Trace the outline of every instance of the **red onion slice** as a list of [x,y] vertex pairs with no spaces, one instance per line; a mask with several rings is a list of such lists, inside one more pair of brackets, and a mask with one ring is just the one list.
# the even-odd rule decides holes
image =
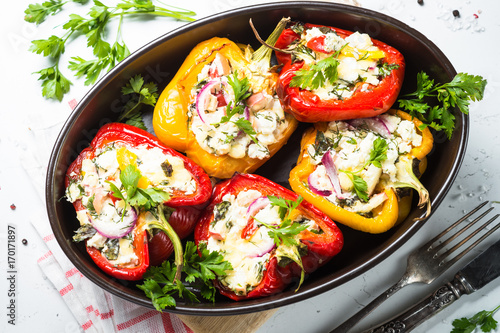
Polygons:
[[328,190],[322,190],[316,187],[315,187],[314,183],[316,183],[315,180],[316,177],[313,176],[313,174],[310,174],[308,178],[308,185],[312,192],[318,195],[323,196],[330,196],[332,193],[332,191]]
[[389,132],[393,133],[396,130],[397,126],[398,125],[394,126],[394,124],[386,120],[385,117],[383,117],[377,116],[376,118],[380,120],[386,127],[389,131]]
[[354,119],[349,121],[349,124],[355,127],[359,127],[360,126],[365,125],[371,130],[385,137],[391,136],[391,132],[386,125],[381,119],[377,117],[372,117],[374,118],[366,118]]
[[[275,241],[271,238],[267,238],[262,241],[264,242],[259,242],[259,246],[255,246],[255,251],[247,254],[247,257],[261,257],[266,254],[272,251],[275,247]],[[247,210],[247,218],[248,222],[252,218],[261,210],[270,204],[270,200],[266,197],[263,196],[256,199],[250,204]],[[255,220],[251,222],[255,225]],[[254,232],[252,238],[255,234]]]
[[247,210],[247,218],[248,220],[256,215],[258,211],[259,211],[264,208],[271,203],[267,196],[263,196],[256,199],[250,204]]
[[338,176],[338,172],[336,166],[335,166],[333,157],[331,151],[329,150],[323,155],[322,159],[322,163],[325,167],[327,174],[331,182],[335,192],[336,196],[340,199],[344,199],[345,198],[342,193],[340,183]]
[[256,257],[261,257],[270,252],[276,247],[274,240],[271,238],[265,240],[262,244],[258,244],[261,246],[256,246],[256,251],[252,253],[249,253],[245,256],[253,258]]
[[[209,126],[211,126],[206,117],[205,110],[205,102],[209,95],[212,95],[212,89],[218,86],[226,85],[225,81],[217,80],[211,80],[201,89],[196,97],[196,101],[195,102],[197,113],[203,123]],[[227,94],[223,94],[227,101],[228,97]]]
[[244,110],[244,117],[246,120],[250,120],[250,110],[248,106],[246,106]]
[[137,219],[137,214],[133,207],[127,206],[125,215],[122,217],[113,205],[105,204],[100,214],[96,216],[91,216],[89,213],[89,218],[93,227],[103,236],[108,238],[115,239],[122,238],[131,232],[135,227]]

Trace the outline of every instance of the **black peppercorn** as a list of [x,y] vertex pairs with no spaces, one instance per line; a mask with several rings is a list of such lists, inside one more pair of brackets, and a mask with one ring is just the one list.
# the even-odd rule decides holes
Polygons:
[[460,17],[460,12],[457,10],[453,10],[453,12],[452,12],[454,17]]
[[423,5],[424,3],[424,1],[422,0],[417,0],[417,2],[419,5]]
[[22,242],[23,245],[27,245],[28,243],[27,239],[23,239]]

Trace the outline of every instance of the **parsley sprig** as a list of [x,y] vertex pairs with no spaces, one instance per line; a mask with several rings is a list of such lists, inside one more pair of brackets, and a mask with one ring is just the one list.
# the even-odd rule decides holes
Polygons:
[[302,68],[295,72],[295,76],[291,79],[290,86],[293,87],[298,87],[304,89],[314,90],[324,86],[328,82],[332,84],[338,79],[338,66],[341,62],[337,59],[343,47],[342,48],[330,56],[317,62],[308,68]]
[[[201,256],[198,254],[196,245],[192,242],[187,242],[184,251],[184,263],[182,270],[184,280],[189,287],[199,289],[202,297],[211,301],[215,301],[216,290],[213,284],[213,280],[218,276],[222,277],[226,275],[226,271],[233,269],[229,261],[225,261],[223,256],[217,252],[208,250],[205,243],[200,243],[198,247]],[[180,298],[184,298],[192,302],[199,302],[197,296],[179,279],[175,279],[176,271],[170,261],[164,261],[160,267],[150,267],[145,275],[143,284],[136,287],[144,291],[147,297],[151,298],[153,304],[158,311],[160,311],[168,307],[176,307],[175,294]]]
[[[300,205],[303,199],[300,195],[296,200],[289,200],[274,196],[268,196],[272,206],[278,207],[278,213],[282,222],[277,226],[266,225],[269,229],[269,236],[273,238],[276,245],[296,246],[298,243],[295,236],[308,227],[294,222],[291,219],[291,213]],[[259,221],[259,223],[265,224]]]
[[143,77],[140,75],[136,75],[130,79],[128,83],[121,89],[122,94],[130,96],[130,97],[123,109],[122,112],[117,121],[120,122],[124,121],[128,124],[147,130],[142,118],[142,106],[155,106],[158,96],[157,89],[158,91],[157,85],[152,82],[145,83]]
[[233,74],[228,76],[228,83],[232,88],[235,98],[234,105],[231,101],[226,107],[226,115],[222,117],[220,123],[232,122],[234,124],[242,131],[246,134],[257,144],[256,134],[257,134],[250,121],[242,117],[239,118],[235,121],[230,119],[236,114],[243,115],[247,106],[245,101],[252,93],[249,80],[245,76],[241,81],[238,77],[238,72],[234,70]]
[[451,333],[470,333],[474,331],[479,327],[481,331],[486,333],[496,329],[497,327],[497,321],[493,317],[494,313],[500,309],[500,305],[494,309],[490,311],[486,311],[484,310],[479,312],[473,316],[469,318],[465,317],[459,319],[455,319],[452,323],[453,327]]
[[144,189],[138,187],[139,180],[143,177],[140,171],[133,165],[127,165],[120,174],[120,180],[122,184],[120,190],[114,183],[107,181],[113,194],[116,198],[124,200],[125,203],[141,210],[149,211],[171,198],[169,194],[159,189],[149,187]]
[[[32,23],[39,24],[45,21],[49,15],[54,15],[61,11],[63,6],[70,1],[53,0],[49,0],[41,3],[30,4],[25,11],[25,21]],[[77,3],[84,4],[88,2],[88,0],[71,0]]]
[[[122,0],[115,6],[107,6],[97,0],[93,0],[94,4],[88,13],[88,17],[83,17],[77,14],[69,14],[69,20],[61,27],[66,31],[63,36],[53,35],[46,39],[34,40],[29,49],[30,51],[51,58],[53,65],[37,72],[42,83],[42,95],[47,98],[61,101],[64,95],[69,91],[71,82],[61,74],[59,65],[61,56],[65,51],[66,44],[70,41],[75,40],[78,35],[85,35],[87,42],[87,46],[91,48],[95,58],[87,60],[79,56],[72,57],[68,67],[75,72],[75,77],[85,77],[85,85],[93,85],[104,71],[108,71],[131,53],[122,38],[122,23],[125,16],[136,16],[141,15],[170,17],[178,20],[193,21],[194,12],[173,7],[171,9],[155,6],[152,0]],[[58,0],[53,0],[38,4],[30,5],[26,11],[25,21],[39,24],[45,20],[47,16],[56,14],[66,2]],[[119,19],[115,42],[111,44],[104,39],[109,23],[114,19]],[[87,0],[74,1],[84,4]]]
[[300,205],[303,199],[300,195],[296,200],[290,200],[274,196],[268,195],[268,197],[272,206],[278,207],[278,212],[281,222],[277,225],[270,225],[258,220],[255,220],[268,228],[268,235],[272,238],[277,247],[276,255],[280,260],[284,258],[290,259],[298,265],[301,269],[301,277],[296,291],[301,287],[305,275],[300,251],[308,249],[297,240],[297,235],[304,230],[307,229],[307,225],[303,225],[298,223],[294,223],[291,219],[293,211]]
[[[437,84],[424,72],[417,73],[417,87],[416,91],[402,96],[402,99],[398,99],[399,107],[409,112],[411,116],[415,117],[423,122],[422,129],[428,126],[438,131],[443,130],[450,140],[455,126],[455,117],[452,110],[456,107],[464,114],[468,114],[469,110],[469,105],[471,101],[478,101],[482,99],[487,81],[480,76],[471,75],[466,73],[458,73],[451,82],[441,84]],[[433,100],[438,102],[437,105],[431,107],[426,101]]]

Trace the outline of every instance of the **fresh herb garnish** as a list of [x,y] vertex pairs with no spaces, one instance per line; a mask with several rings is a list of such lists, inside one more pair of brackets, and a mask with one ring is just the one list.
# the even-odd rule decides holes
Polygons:
[[[88,18],[75,14],[69,15],[69,19],[62,27],[67,32],[62,36],[53,35],[46,39],[34,40],[29,50],[35,53],[51,58],[54,65],[36,72],[42,82],[42,95],[48,99],[52,98],[61,101],[63,97],[69,90],[71,82],[61,74],[59,63],[61,56],[65,51],[66,44],[70,41],[77,40],[77,36],[82,35],[86,37],[88,47],[92,48],[95,59],[86,60],[78,56],[72,57],[68,67],[75,72],[75,76],[80,77],[84,76],[86,85],[94,84],[103,71],[108,71],[130,54],[128,49],[121,36],[123,18],[131,15],[135,16],[140,15],[170,17],[180,20],[193,21],[194,12],[173,7],[171,9],[155,6],[151,0],[120,0],[116,6],[107,6],[97,0],[93,0],[94,4],[88,13]],[[25,21],[38,24],[42,23],[48,15],[53,15],[59,12],[62,6],[66,3],[59,0],[52,0],[39,4],[31,4],[26,11]],[[119,20],[115,42],[111,44],[103,39],[108,29],[109,24],[114,18]],[[86,3],[86,0],[73,0],[79,3]]]
[[152,82],[144,83],[144,79],[141,75],[137,75],[132,78],[129,81],[126,85],[122,87],[121,91],[123,95],[129,95],[130,97],[123,109],[121,114],[117,121],[121,122],[125,120],[126,123],[146,130],[147,129],[142,118],[142,106],[150,106],[154,107],[158,98],[157,85]]
[[[428,126],[438,131],[443,130],[450,140],[455,126],[455,117],[452,112],[456,106],[463,113],[468,115],[469,109],[469,105],[471,101],[478,101],[482,99],[487,81],[480,76],[476,76],[465,73],[458,73],[451,82],[440,84],[435,84],[433,80],[424,72],[420,72],[417,76],[417,88],[415,92],[404,95],[398,100],[399,106],[409,112],[411,116],[416,118],[423,122],[422,129]],[[425,101],[429,99],[436,99],[439,104],[432,107]]]
[[235,104],[237,105],[241,102],[248,98],[251,94],[250,84],[248,79],[249,78],[245,77],[241,80],[239,80],[237,71],[234,71],[234,72],[232,76],[228,76],[228,82],[232,88],[235,96]]
[[291,214],[300,204],[304,199],[300,196],[295,200],[289,200],[274,196],[267,195],[268,198],[272,206],[278,207],[278,212],[281,222],[277,225],[270,225],[258,220],[256,221],[269,228],[268,234],[274,241],[277,246],[285,245],[286,246],[296,246],[299,244],[296,239],[296,236],[301,232],[307,228],[307,226],[299,223],[294,223],[291,219]]
[[122,184],[122,189],[119,189],[116,185],[111,182],[107,181],[113,194],[116,198],[124,200],[125,203],[136,208],[148,211],[169,200],[169,194],[159,189],[151,188],[138,188],[138,183],[142,176],[140,170],[132,165],[127,165],[124,170],[120,174],[120,180]]
[[391,64],[384,62],[382,64],[378,66],[379,73],[378,76],[379,78],[383,78],[391,74],[392,70],[397,69],[399,69],[400,66],[397,64]]
[[474,331],[479,327],[481,331],[486,333],[496,329],[497,327],[497,321],[493,317],[494,313],[500,309],[500,306],[497,307],[491,311],[486,311],[484,310],[479,312],[473,316],[469,318],[464,317],[459,319],[455,319],[452,323],[453,327],[451,333],[470,333]]
[[369,200],[368,195],[368,187],[366,181],[361,177],[355,174],[350,175],[353,186],[353,187],[357,195],[363,202],[367,202]]
[[232,75],[228,76],[228,82],[232,88],[234,93],[235,98],[234,105],[231,101],[226,107],[226,115],[222,117],[220,123],[213,125],[217,125],[221,123],[231,122],[237,126],[241,130],[246,134],[257,144],[259,144],[255,136],[257,134],[250,121],[244,118],[240,117],[235,121],[231,120],[234,115],[238,114],[243,115],[245,111],[246,105],[245,100],[252,94],[250,85],[249,81],[247,77],[244,77],[241,81],[238,77],[237,70]]
[[338,73],[337,68],[340,63],[337,58],[342,48],[332,55],[324,59],[317,62],[308,68],[302,68],[295,72],[295,76],[291,80],[290,87],[296,87],[313,90],[323,86],[328,82],[332,84],[338,79]]
[[387,141],[379,137],[374,140],[372,151],[371,149],[370,154],[369,160],[366,164],[365,167],[370,164],[372,164],[379,168],[381,168],[381,162],[382,162],[387,159],[387,153],[388,145]]
[[273,238],[274,242],[277,246],[276,255],[280,261],[288,262],[288,260],[291,260],[297,264],[301,269],[301,277],[296,291],[300,288],[305,276],[302,260],[302,252],[307,251],[307,247],[296,239],[298,234],[307,228],[307,225],[293,222],[291,218],[292,216],[292,212],[300,205],[303,200],[302,196],[300,196],[295,200],[291,200],[269,195],[267,196],[270,201],[272,206],[278,207],[278,211],[281,221],[280,225],[269,225],[257,220],[261,224],[267,227],[269,236]]
[[256,138],[256,134],[257,134],[250,121],[243,118],[239,118],[238,120],[232,122],[236,125],[236,126],[251,138],[255,144],[259,144],[258,140]]
[[[226,275],[226,271],[233,269],[229,261],[225,261],[223,256],[217,252],[208,250],[205,243],[200,243],[198,247],[201,257],[198,253],[196,245],[192,242],[187,242],[184,251],[184,264],[182,268],[182,272],[184,276],[184,280],[189,286],[201,289],[201,296],[208,300],[215,301],[215,295],[216,291],[213,282],[216,276],[222,277]],[[195,294],[190,291],[181,281],[175,278],[176,272],[175,268],[170,261],[164,261],[160,267],[150,267],[144,276],[144,281],[142,285],[137,285],[138,288],[144,291],[147,297],[151,298],[153,304],[158,311],[160,311],[168,307],[176,307],[176,301],[174,297],[176,294],[181,298],[185,298],[192,302],[199,302]]]
[[[45,1],[45,2],[41,3],[30,4],[25,11],[26,15],[24,19],[28,22],[38,24],[43,23],[48,16],[57,14],[68,1],[54,0]],[[83,4],[88,3],[88,0],[71,0],[78,3]]]

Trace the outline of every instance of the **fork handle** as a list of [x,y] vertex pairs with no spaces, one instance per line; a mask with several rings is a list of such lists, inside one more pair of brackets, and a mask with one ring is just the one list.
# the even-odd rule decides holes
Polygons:
[[398,282],[384,292],[367,305],[339,326],[328,333],[346,333],[360,321],[391,296],[405,286],[411,283],[408,276],[405,274]]
[[467,280],[458,273],[452,281],[445,284],[439,288],[431,295],[413,307],[387,322],[374,328],[361,332],[364,333],[404,333],[409,332],[421,323],[440,311],[458,299],[465,294],[469,294],[475,291],[473,287],[467,282]]

